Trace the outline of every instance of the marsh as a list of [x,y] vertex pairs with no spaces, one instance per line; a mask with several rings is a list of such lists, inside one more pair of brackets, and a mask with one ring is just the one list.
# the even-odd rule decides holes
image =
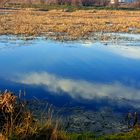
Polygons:
[[[130,105],[137,106],[139,107],[138,102],[140,98],[139,82],[140,72],[139,73],[140,65],[140,44],[139,35],[129,34],[118,34],[119,38],[123,37],[123,40],[115,42],[109,41],[104,42],[102,41],[97,41],[93,42],[87,41],[63,42],[50,40],[43,37],[39,37],[32,39],[26,39],[20,36],[10,36],[4,35],[0,37],[0,62],[1,66],[0,71],[0,81],[1,90],[8,89],[16,92],[16,93],[20,90],[25,90],[27,98],[31,98],[34,96],[40,99],[45,98],[49,100],[53,103],[62,106],[60,105],[75,103],[81,103],[90,107],[94,108],[92,101],[97,100],[108,99],[117,101],[118,100],[125,100],[125,102],[131,102]],[[126,36],[128,40],[125,40]],[[99,100],[97,104],[100,104]],[[108,104],[106,100],[106,105]]]

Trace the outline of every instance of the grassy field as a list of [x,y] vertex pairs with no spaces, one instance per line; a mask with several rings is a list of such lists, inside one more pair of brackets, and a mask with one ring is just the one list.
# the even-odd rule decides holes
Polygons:
[[78,10],[73,12],[69,12],[66,10],[58,10],[42,11],[38,11],[36,7],[36,9],[28,9],[20,10],[4,11],[9,13],[5,14],[0,14],[0,34],[12,34],[17,35],[21,34],[28,35],[45,35],[54,36],[56,39],[63,40],[66,38],[69,40],[79,39],[83,38],[87,38],[94,32],[127,32],[140,33],[140,11],[118,10]]

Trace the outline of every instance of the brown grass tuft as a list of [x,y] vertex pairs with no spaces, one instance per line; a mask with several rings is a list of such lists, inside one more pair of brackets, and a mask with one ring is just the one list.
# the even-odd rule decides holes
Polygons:
[[32,139],[41,140],[65,140],[58,129],[58,124],[57,120],[54,120],[52,116],[52,111],[53,110],[49,109],[47,114],[45,113],[42,115],[41,113],[40,117],[34,117],[34,116],[31,110],[27,106],[25,102],[21,100],[10,92],[6,92],[0,94],[0,136],[0,140],[14,139],[15,140],[28,140]]

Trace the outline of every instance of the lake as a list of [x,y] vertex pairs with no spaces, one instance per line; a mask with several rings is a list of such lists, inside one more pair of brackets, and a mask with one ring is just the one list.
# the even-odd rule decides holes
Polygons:
[[3,92],[6,89],[10,90],[17,94],[20,92],[26,92],[26,98],[29,99],[36,98],[40,100],[45,99],[51,103],[59,107],[68,106],[79,106],[87,108],[87,109],[96,110],[103,107],[110,107],[117,111],[128,111],[134,109],[139,109],[140,105],[140,39],[140,35],[128,34],[115,34],[119,36],[119,40],[99,41],[101,40],[91,41],[70,41],[65,42],[50,40],[44,37],[28,38],[19,36],[3,35],[0,36],[0,88]]

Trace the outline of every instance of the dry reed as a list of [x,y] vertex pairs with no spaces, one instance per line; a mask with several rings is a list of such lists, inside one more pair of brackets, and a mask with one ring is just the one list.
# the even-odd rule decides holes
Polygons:
[[61,39],[63,35],[68,37],[68,39],[77,39],[82,38],[87,35],[87,36],[91,34],[93,32],[129,32],[140,33],[140,11],[136,11],[106,10],[93,10],[69,12],[64,12],[60,10],[54,10],[46,12],[36,11],[34,11],[29,9],[27,10],[22,10],[12,11],[15,13],[3,14],[5,15],[0,15],[0,34],[12,34],[19,35],[17,34],[31,35],[50,34],[54,33],[57,39]]

